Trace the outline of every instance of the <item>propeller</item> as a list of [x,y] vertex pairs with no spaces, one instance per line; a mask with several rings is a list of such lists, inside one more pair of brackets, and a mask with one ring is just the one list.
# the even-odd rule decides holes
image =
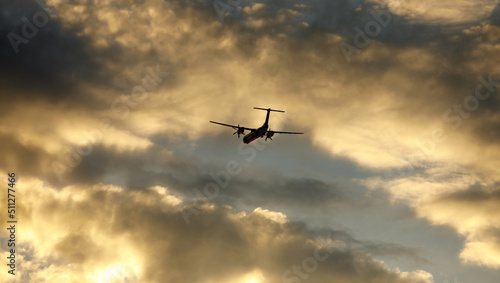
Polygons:
[[273,140],[272,139],[273,134],[274,136],[274,132],[270,130],[268,131],[267,132],[265,141],[267,141],[267,139]]
[[238,138],[240,138],[240,134],[244,134],[244,127],[240,127],[238,123],[238,128],[236,132],[233,133],[233,135],[238,134]]

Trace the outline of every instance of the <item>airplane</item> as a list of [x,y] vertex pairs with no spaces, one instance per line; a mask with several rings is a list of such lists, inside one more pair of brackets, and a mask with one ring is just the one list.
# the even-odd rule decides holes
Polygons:
[[237,131],[232,135],[238,134],[238,139],[242,133],[243,135],[245,130],[250,130],[250,133],[243,137],[243,141],[246,145],[253,141],[266,135],[265,142],[268,139],[272,140],[272,136],[275,134],[304,134],[300,132],[294,132],[274,131],[268,130],[269,125],[268,125],[270,113],[271,111],[284,113],[285,111],[268,108],[268,109],[256,107],[253,109],[263,110],[267,111],[266,119],[263,125],[257,129],[253,128],[242,127],[238,124],[237,126],[228,124],[221,123],[213,121],[209,121],[212,123],[224,126],[231,127]]

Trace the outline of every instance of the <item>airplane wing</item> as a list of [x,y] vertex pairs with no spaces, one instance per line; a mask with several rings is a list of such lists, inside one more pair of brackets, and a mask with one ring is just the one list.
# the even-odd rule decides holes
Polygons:
[[304,134],[300,132],[292,132],[276,131],[271,131],[274,132],[276,134]]
[[250,128],[244,127],[233,125],[227,124],[211,121],[210,121],[211,123],[218,124],[224,126],[230,127],[236,130],[238,130],[238,128],[245,128],[243,129],[253,131],[255,130],[254,128]]

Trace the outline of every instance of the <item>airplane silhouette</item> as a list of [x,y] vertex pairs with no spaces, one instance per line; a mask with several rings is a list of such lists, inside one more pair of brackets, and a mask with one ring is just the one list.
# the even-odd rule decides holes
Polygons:
[[266,119],[263,125],[257,129],[253,128],[242,127],[238,124],[237,126],[233,125],[210,121],[212,123],[224,126],[230,127],[236,130],[233,134],[238,134],[238,139],[242,133],[243,135],[245,130],[250,130],[250,133],[243,137],[243,143],[247,144],[253,141],[266,135],[266,142],[269,138],[271,141],[274,134],[304,134],[300,132],[294,132],[274,131],[268,130],[269,126],[268,124],[269,120],[270,113],[271,111],[284,113],[285,111],[268,108],[269,109],[254,107],[254,109],[263,110],[267,111]]

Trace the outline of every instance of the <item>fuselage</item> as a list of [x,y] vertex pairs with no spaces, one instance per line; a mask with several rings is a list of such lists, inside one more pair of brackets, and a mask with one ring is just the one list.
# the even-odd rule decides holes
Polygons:
[[[244,136],[243,141],[246,145],[247,144],[257,139],[262,137],[266,134],[268,127],[268,126],[266,122],[264,125],[257,129]],[[267,122],[267,118],[266,121]]]

